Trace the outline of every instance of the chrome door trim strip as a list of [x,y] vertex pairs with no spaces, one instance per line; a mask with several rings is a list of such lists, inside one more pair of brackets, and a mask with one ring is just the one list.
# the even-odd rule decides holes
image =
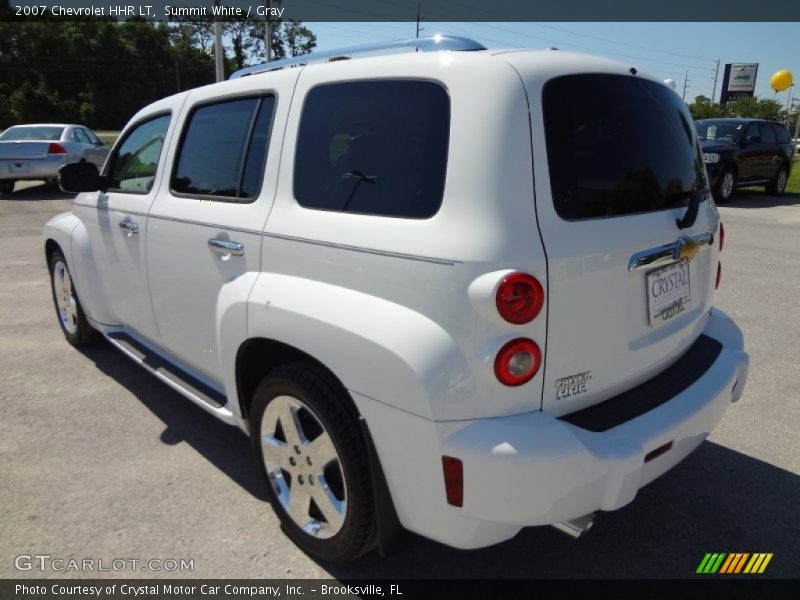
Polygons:
[[[250,229],[234,227],[212,223],[177,218],[127,210],[117,210],[123,214],[143,216],[149,218],[208,227],[227,231],[254,234],[272,238],[350,251],[423,262],[448,266],[453,266],[464,262],[453,259],[443,259],[432,257],[380,250],[369,248],[336,243],[285,235]],[[75,202],[79,206],[101,210],[107,210],[109,208]]]
[[266,232],[261,235],[271,238],[310,244],[326,247],[356,252],[365,253],[395,258],[425,262],[447,266],[453,266],[457,264],[464,262],[452,259],[445,259],[380,250],[369,248],[322,241]]

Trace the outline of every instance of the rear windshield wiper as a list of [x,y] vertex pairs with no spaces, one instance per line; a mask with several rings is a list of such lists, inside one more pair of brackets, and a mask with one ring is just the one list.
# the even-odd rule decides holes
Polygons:
[[682,230],[693,226],[698,215],[699,208],[699,204],[706,198],[707,190],[694,190],[689,193],[689,202],[685,215],[680,219],[676,219],[677,227]]

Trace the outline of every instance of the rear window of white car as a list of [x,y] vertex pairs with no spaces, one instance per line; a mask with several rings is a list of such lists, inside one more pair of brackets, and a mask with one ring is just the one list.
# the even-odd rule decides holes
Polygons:
[[564,219],[590,219],[656,211],[686,206],[692,193],[707,188],[705,170],[692,119],[680,96],[664,85],[632,76],[604,74],[582,74],[555,78],[544,85],[543,108],[552,196],[556,211]]
[[63,127],[40,126],[23,126],[21,127],[13,127],[5,131],[0,137],[0,141],[24,141],[28,140],[45,141],[55,141],[60,140],[64,129]]
[[450,109],[449,97],[444,87],[435,82],[414,80],[372,80],[321,85],[312,89],[307,95],[302,114],[297,143],[294,178],[294,194],[299,204],[307,208],[393,217],[428,218],[438,211],[443,198],[449,141]]

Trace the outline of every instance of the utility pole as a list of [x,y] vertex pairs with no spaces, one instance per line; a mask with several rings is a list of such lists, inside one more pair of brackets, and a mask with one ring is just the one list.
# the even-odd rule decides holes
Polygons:
[[715,73],[711,101],[713,105],[715,101],[714,99],[716,94],[716,90],[717,84],[720,61],[721,60],[717,59],[713,62],[715,62]]
[[267,14],[267,19],[265,25],[265,34],[266,56],[266,63],[271,61],[272,33],[271,22],[271,0],[266,0]]
[[[272,59],[272,53],[273,35],[274,37],[272,22],[272,0],[265,0],[265,4],[267,9],[267,20],[265,24],[265,33],[266,55],[266,62],[270,62]],[[282,4],[282,0],[277,0],[276,4],[278,8]]]
[[[215,50],[215,67],[216,81],[218,82],[223,81],[225,77],[224,72],[224,52],[222,42],[222,23],[217,16],[214,21],[214,36],[215,40],[214,44]],[[214,6],[220,6],[220,0],[214,0]]]
[[688,79],[688,69],[685,74],[683,88],[682,99],[685,103],[686,92],[687,92],[689,80]]

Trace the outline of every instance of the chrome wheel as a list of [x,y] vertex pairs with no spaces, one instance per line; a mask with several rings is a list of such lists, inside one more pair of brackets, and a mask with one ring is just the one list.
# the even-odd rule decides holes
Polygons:
[[78,329],[78,317],[77,300],[75,296],[71,279],[67,266],[63,261],[58,260],[53,267],[53,291],[56,302],[59,319],[64,330],[69,334],[75,334]]
[[337,534],[342,528],[347,510],[347,497],[342,464],[331,437],[316,414],[302,401],[292,396],[282,395],[272,399],[266,407],[261,420],[260,434],[263,459],[269,482],[282,508],[295,524],[307,534],[320,539],[327,539]]
[[784,192],[787,182],[787,175],[786,171],[782,169],[779,173],[775,185],[775,189],[779,194]]
[[724,173],[720,188],[722,198],[726,199],[730,197],[733,191],[734,185],[734,177],[732,173],[728,171],[729,172]]

